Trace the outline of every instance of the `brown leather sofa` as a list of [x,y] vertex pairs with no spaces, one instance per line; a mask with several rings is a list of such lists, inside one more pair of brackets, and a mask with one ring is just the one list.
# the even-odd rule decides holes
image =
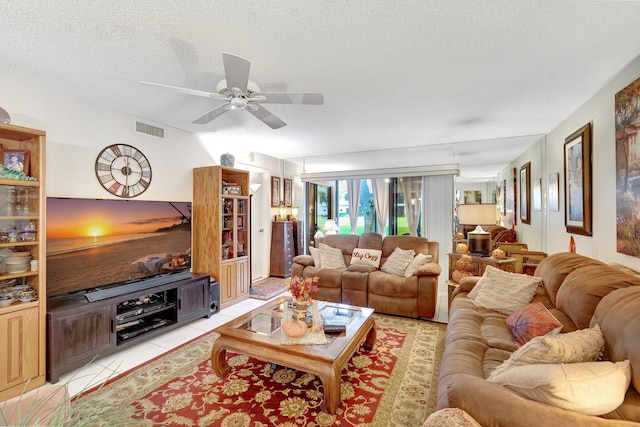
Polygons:
[[542,302],[563,325],[562,333],[600,325],[605,341],[604,359],[617,362],[627,359],[631,361],[632,379],[623,404],[614,411],[599,417],[586,415],[531,400],[486,379],[516,348],[516,342],[505,324],[505,315],[475,306],[467,296],[479,278],[464,278],[454,293],[450,307],[446,341],[439,376],[437,408],[458,407],[467,412],[483,426],[526,427],[551,426],[630,426],[640,422],[640,312],[640,275],[616,264],[608,265],[594,259],[570,253],[558,253],[545,258],[536,269],[535,275],[542,278],[543,284],[538,289],[532,302]]
[[[408,236],[382,236],[376,233],[365,233],[360,236],[356,235],[327,235],[322,243],[342,250],[347,269],[325,269],[316,267],[311,255],[299,255],[294,258],[291,272],[291,276],[308,277],[319,276],[318,291],[312,294],[312,298],[321,300],[374,308],[376,312],[413,317],[433,318],[435,314],[437,300],[438,278],[442,270],[439,264],[439,244],[422,237]],[[355,248],[382,250],[380,266],[383,264],[396,247],[406,250],[411,249],[418,253],[432,256],[430,262],[419,268],[414,276],[408,278],[386,273],[374,267],[360,264],[351,264],[351,256]]]

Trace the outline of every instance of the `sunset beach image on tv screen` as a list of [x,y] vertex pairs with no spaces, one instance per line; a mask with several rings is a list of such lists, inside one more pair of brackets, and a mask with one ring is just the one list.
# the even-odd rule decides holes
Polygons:
[[172,258],[187,259],[191,243],[190,221],[191,217],[190,203],[184,202],[47,198],[46,232],[47,256],[46,278],[48,297],[96,287],[139,277],[161,273],[172,269]]

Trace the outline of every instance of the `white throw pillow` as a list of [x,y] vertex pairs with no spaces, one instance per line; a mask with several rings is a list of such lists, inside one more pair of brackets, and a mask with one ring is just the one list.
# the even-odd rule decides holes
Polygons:
[[372,249],[354,248],[351,259],[350,264],[362,264],[374,266],[376,268],[378,268],[380,264],[382,251],[380,250]]
[[404,276],[408,278],[409,277],[414,276],[418,268],[427,263],[431,261],[433,255],[428,255],[421,253],[417,253],[404,272]]
[[321,268],[326,269],[335,269],[346,268],[343,255],[342,250],[329,246],[325,244],[320,244],[319,247],[320,252]]
[[318,248],[313,247],[309,247],[309,250],[314,262],[314,266],[317,268],[321,268],[321,264],[320,251]]
[[510,273],[491,266],[487,266],[483,275],[474,288],[479,287],[476,298],[471,300],[478,307],[482,307],[508,315],[530,303],[534,296],[537,288],[543,279],[523,274]]
[[492,371],[487,380],[491,381],[500,374],[515,367],[524,365],[590,362],[597,361],[603,353],[605,342],[600,326],[596,324],[594,327],[555,335],[546,335],[533,338],[511,354],[510,357]]
[[400,276],[404,276],[404,272],[413,259],[414,255],[414,249],[404,250],[396,247],[390,256],[386,259],[385,263],[381,266],[381,271],[392,274]]
[[515,367],[497,376],[492,381],[508,388],[521,395],[536,401],[546,403],[563,409],[575,411],[588,415],[596,416],[605,414],[614,410],[622,404],[631,379],[631,369],[629,359],[622,362],[613,363],[608,361],[561,364],[539,364]]

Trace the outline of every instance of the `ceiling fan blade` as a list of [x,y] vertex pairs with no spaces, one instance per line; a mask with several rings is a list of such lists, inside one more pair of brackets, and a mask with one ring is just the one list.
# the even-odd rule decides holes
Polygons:
[[215,93],[179,87],[162,84],[143,81],[141,81],[138,83],[142,86],[153,87],[157,87],[170,90],[181,93],[191,95],[203,97],[223,100],[227,100],[226,96]]
[[323,95],[320,93],[304,93],[282,92],[260,92],[255,94],[257,95],[266,97],[266,101],[260,101],[264,103],[283,104],[297,104],[318,105],[322,105],[324,101]]
[[193,121],[192,123],[197,124],[206,124],[228,111],[228,104],[223,104],[201,116]]
[[230,90],[234,87],[240,89],[243,94],[247,92],[247,88],[249,79],[250,66],[251,64],[249,60],[230,53],[223,52],[223,61],[227,86]]
[[[263,107],[256,103],[250,108],[245,109],[253,115],[273,129],[277,129],[287,125],[281,120]],[[256,106],[258,108],[252,108]]]

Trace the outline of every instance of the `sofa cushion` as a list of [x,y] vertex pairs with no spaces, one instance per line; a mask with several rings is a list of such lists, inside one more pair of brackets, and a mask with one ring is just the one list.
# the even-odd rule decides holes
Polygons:
[[322,269],[338,269],[347,268],[344,260],[343,254],[341,249],[331,247],[325,244],[319,244],[320,258],[320,264]]
[[321,268],[321,264],[320,249],[318,248],[313,247],[309,247],[309,250],[312,257],[313,258],[314,266],[318,268]]
[[541,279],[526,275],[506,272],[491,266],[487,266],[483,275],[469,295],[476,306],[482,307],[508,315],[529,303],[532,299],[541,280]]
[[531,399],[565,409],[579,412],[589,415],[602,415],[612,411],[622,404],[630,381],[631,373],[630,362],[627,360],[622,362],[595,362],[560,364],[539,364],[515,367],[492,378],[492,382],[503,385],[521,395]]
[[423,254],[418,252],[414,257],[410,264],[406,267],[404,274],[405,277],[410,277],[416,275],[416,271],[422,266],[426,264],[431,260],[432,256]]
[[540,262],[535,271],[534,276],[542,278],[543,284],[546,289],[550,299],[554,306],[556,306],[556,296],[559,289],[567,275],[578,268],[590,265],[597,265],[604,266],[605,264],[597,260],[573,253],[558,253],[548,256]]
[[394,249],[393,253],[389,256],[381,267],[381,271],[399,276],[403,276],[406,269],[413,259],[415,253],[413,249],[404,250],[398,247]]
[[640,338],[640,309],[640,287],[635,286],[614,291],[604,297],[596,309],[592,319],[592,324],[599,324],[602,329],[606,344],[604,352],[604,359],[616,362],[629,359],[632,367],[632,384],[636,390],[640,390]]
[[531,340],[532,338],[550,333],[559,333],[563,326],[549,311],[542,303],[538,302],[529,304],[514,312],[506,318],[506,324],[520,346]]
[[589,327],[591,319],[596,308],[604,296],[615,290],[632,286],[640,286],[640,278],[631,275],[606,265],[591,265],[578,268],[567,275],[557,294],[556,301],[556,307],[568,315],[580,329]]
[[371,265],[372,266],[378,268],[380,264],[382,251],[376,249],[372,249],[354,248],[351,258],[350,265],[359,264]]
[[596,325],[592,328],[561,334],[535,337],[512,353],[509,359],[492,371],[488,378],[490,380],[513,367],[534,364],[544,364],[567,363],[590,362],[598,360],[602,354],[604,346],[604,339],[600,326]]

